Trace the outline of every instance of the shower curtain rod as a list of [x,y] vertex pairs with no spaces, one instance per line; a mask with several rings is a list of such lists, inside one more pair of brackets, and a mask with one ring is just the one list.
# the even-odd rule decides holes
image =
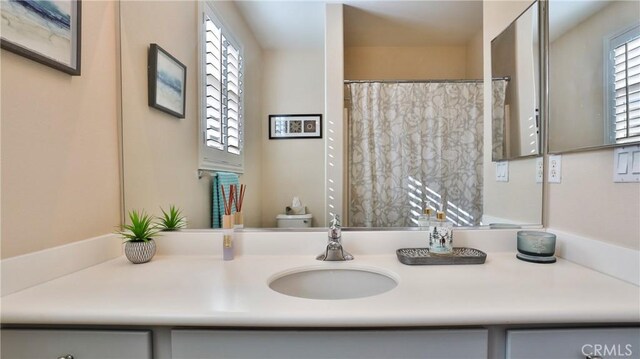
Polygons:
[[[344,84],[357,83],[477,83],[482,82],[485,80],[478,79],[474,80],[470,79],[456,79],[452,80],[344,80]],[[510,81],[510,76],[504,77],[497,77],[491,80],[501,80]]]

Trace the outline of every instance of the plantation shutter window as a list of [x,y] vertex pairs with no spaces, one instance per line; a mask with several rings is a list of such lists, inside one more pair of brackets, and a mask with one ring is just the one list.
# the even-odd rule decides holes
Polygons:
[[243,69],[242,48],[215,14],[210,4],[205,3],[204,7],[201,42],[205,43],[201,47],[202,54],[201,59],[202,80],[201,85],[201,125],[200,168],[206,169],[231,171],[239,173],[243,172]]
[[625,143],[629,142],[640,141],[640,27],[635,28],[618,37],[613,39],[612,44],[611,57],[612,63],[611,67],[613,84],[610,84],[613,90],[613,108],[612,119],[613,131],[615,143]]

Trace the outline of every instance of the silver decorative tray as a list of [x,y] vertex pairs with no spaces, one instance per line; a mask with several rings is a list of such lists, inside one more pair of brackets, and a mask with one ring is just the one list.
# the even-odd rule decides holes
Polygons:
[[396,252],[398,259],[401,263],[409,265],[452,265],[475,264],[484,264],[487,254],[474,248],[460,247],[453,247],[453,254],[431,254],[428,248],[406,248],[398,249]]

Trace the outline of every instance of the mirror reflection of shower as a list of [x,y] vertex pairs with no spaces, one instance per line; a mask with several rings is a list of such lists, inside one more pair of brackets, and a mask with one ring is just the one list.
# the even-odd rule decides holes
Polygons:
[[483,141],[483,82],[478,80],[385,81],[346,81],[349,93],[348,148],[349,226],[365,227],[415,226],[420,212],[427,201],[433,209],[444,211],[449,221],[459,226],[470,226],[479,225],[482,214],[483,173],[482,169]]

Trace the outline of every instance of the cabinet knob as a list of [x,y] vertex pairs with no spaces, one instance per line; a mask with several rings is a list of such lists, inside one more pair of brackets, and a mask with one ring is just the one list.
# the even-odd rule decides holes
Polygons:
[[69,354],[61,356],[57,359],[74,359],[73,355]]

